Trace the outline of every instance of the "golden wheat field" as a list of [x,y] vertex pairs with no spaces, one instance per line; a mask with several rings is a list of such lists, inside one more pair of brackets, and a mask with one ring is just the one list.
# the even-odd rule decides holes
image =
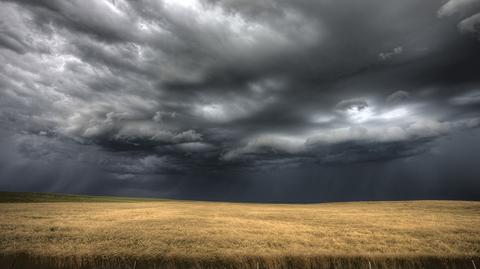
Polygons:
[[327,203],[321,204],[258,204],[156,200],[109,202],[86,201],[70,202],[0,203],[0,268],[472,268],[480,266],[480,202],[442,201],[380,202]]

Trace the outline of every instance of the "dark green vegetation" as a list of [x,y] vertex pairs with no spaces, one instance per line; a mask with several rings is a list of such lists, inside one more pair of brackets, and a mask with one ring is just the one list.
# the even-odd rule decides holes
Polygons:
[[157,201],[161,201],[160,199],[138,198],[127,197],[113,196],[99,196],[77,195],[67,194],[51,193],[29,192],[0,192],[0,203],[25,203],[56,202],[140,202]]

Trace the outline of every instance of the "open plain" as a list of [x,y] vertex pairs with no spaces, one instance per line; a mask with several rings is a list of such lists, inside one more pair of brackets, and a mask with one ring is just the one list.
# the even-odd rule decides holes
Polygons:
[[0,205],[0,268],[277,268],[472,268],[480,266],[480,202],[454,201],[423,201],[369,202],[307,204],[262,204],[133,199],[50,195],[25,195],[23,203],[17,194],[3,193]]

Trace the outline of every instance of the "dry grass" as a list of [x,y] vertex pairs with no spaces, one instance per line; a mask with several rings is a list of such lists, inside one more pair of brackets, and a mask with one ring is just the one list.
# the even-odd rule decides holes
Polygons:
[[152,202],[56,203],[0,203],[0,261],[0,269],[12,265],[16,268],[40,268],[40,263],[50,267],[91,268],[119,268],[123,267],[150,268],[170,267],[251,268],[341,268],[368,268],[368,260],[374,268],[453,268],[472,268],[472,259],[480,266],[480,202],[433,201],[338,203],[305,205],[255,204],[173,201]]

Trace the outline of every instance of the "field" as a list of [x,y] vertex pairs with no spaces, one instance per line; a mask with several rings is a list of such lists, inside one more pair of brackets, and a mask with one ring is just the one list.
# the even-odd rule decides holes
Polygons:
[[258,204],[136,199],[108,197],[92,197],[34,194],[0,193],[0,268],[240,268],[463,268],[480,268],[480,202],[450,201],[367,202],[311,204]]

